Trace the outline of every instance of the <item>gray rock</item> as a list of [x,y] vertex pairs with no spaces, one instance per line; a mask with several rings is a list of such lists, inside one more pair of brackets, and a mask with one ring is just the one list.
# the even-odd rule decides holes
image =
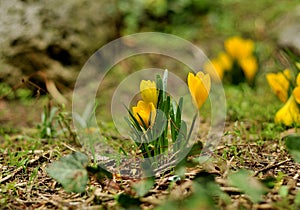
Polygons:
[[[56,80],[68,85],[74,82],[78,71],[92,53],[110,40],[115,38],[116,34],[115,24],[117,16],[115,15],[116,11],[114,5],[114,1],[106,0],[97,1],[83,0],[67,0],[63,1],[55,0],[2,0],[0,4],[0,54],[2,58],[1,72],[7,72],[0,74],[0,80],[8,80],[7,75],[26,75],[30,75],[37,71],[45,71],[48,77]],[[10,71],[15,71],[10,74],[6,73]],[[13,83],[12,78],[10,78],[10,83]],[[21,78],[15,78],[17,82]]]
[[276,28],[278,32],[278,43],[281,48],[287,48],[299,56],[300,56],[300,6],[298,6],[285,17],[281,20]]

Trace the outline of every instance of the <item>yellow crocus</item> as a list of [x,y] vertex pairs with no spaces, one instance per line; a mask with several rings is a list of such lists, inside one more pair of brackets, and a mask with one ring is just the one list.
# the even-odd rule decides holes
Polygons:
[[254,50],[254,43],[252,40],[248,39],[242,39],[242,38],[238,36],[235,36],[228,39],[224,42],[224,46],[227,53],[234,59],[238,60],[251,56]]
[[286,102],[288,98],[288,91],[291,75],[291,74],[289,69],[287,69],[282,72],[274,73],[268,73],[266,76],[268,82],[273,91],[282,102]]
[[218,59],[212,59],[211,61],[206,63],[204,66],[204,71],[209,74],[213,81],[218,82],[219,82],[223,79],[224,75],[224,69],[222,65],[219,61]]
[[225,71],[227,71],[231,70],[232,66],[232,60],[228,54],[224,52],[220,52],[222,53],[219,53],[218,58],[217,57],[218,61]]
[[293,91],[293,96],[294,96],[297,103],[300,104],[300,86],[297,86]]
[[200,71],[195,76],[193,73],[189,73],[188,75],[188,79],[187,80],[190,93],[197,108],[198,110],[203,105],[207,98],[210,90],[211,84],[211,82],[209,74],[204,74],[204,73]]
[[156,87],[156,83],[154,81],[146,80],[142,80],[140,84],[140,88],[141,96],[143,100],[144,101],[148,103],[153,103],[155,107],[156,107],[158,99],[158,92]]
[[252,82],[257,72],[258,68],[257,61],[255,57],[251,56],[244,58],[239,60],[239,63],[244,73],[247,80]]
[[298,85],[294,88],[293,92],[293,95],[297,103],[300,104],[300,72],[297,76],[296,81],[296,85]]
[[[153,103],[152,102],[148,103],[142,100],[140,100],[139,102],[138,100],[137,106],[132,107],[132,111],[134,116],[142,127],[144,123],[147,127],[147,128],[154,123],[155,118],[156,114],[156,109]],[[151,120],[150,118],[151,115]]]
[[294,97],[292,95],[280,110],[276,113],[275,118],[275,123],[282,123],[286,125],[287,126],[291,126],[293,123],[300,124],[300,114],[299,109]]

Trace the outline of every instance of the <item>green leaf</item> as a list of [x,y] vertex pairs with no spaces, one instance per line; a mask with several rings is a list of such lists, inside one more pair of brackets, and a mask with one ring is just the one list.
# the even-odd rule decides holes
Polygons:
[[293,135],[289,135],[284,138],[286,146],[289,152],[292,156],[295,161],[299,163],[300,163],[300,135],[292,134]]
[[183,102],[183,98],[182,96],[179,100],[179,102],[176,113],[176,125],[178,123],[177,127],[180,127],[181,118],[182,108]]
[[197,141],[192,147],[188,154],[188,156],[200,155],[201,152],[203,148],[203,143],[199,141]]
[[295,200],[294,201],[297,206],[300,207],[300,190],[298,190],[295,196]]
[[194,185],[195,193],[190,197],[190,201],[188,203],[189,206],[192,207],[196,206],[200,209],[217,209],[215,205],[215,197],[219,197],[224,195],[226,193],[223,193],[220,189],[219,185],[215,182],[215,175],[204,171],[200,171],[202,172],[197,173],[195,177],[195,181]]
[[188,135],[187,137],[187,141],[190,139],[192,132],[194,128],[195,123],[198,115],[198,113],[196,113],[193,118],[192,124]]
[[[137,119],[134,117],[134,115],[130,109],[128,109],[125,105],[125,107],[127,110],[132,120],[133,120],[132,125],[134,125],[134,126],[138,131],[142,131],[142,130]],[[129,125],[131,125],[131,122],[129,121],[130,122]]]
[[289,192],[288,186],[284,185],[280,187],[278,193],[279,194],[281,198],[286,198],[288,196]]
[[162,110],[161,108],[165,99],[165,94],[162,80],[160,76],[161,75],[156,75],[156,84],[158,92],[159,92],[158,97],[157,108]]
[[275,184],[276,186],[277,180],[275,177],[269,176],[270,177],[266,177],[266,178],[262,180],[262,182],[264,185],[265,186],[270,189],[274,188]]
[[250,175],[249,171],[244,170],[240,170],[240,171],[230,174],[228,178],[229,180],[229,184],[235,187],[236,187],[247,195],[248,195],[252,202],[256,203],[261,201],[262,199],[262,197],[261,196],[266,193],[266,188],[255,178],[251,176]]
[[77,152],[75,152],[71,154],[61,158],[61,159],[53,163],[48,167],[46,169],[48,175],[58,181],[64,188],[67,192],[71,192],[80,193],[84,192],[88,180],[88,176],[86,168],[88,163],[88,158],[85,154]]
[[141,209],[139,205],[141,204],[141,200],[140,202],[139,198],[135,198],[129,195],[122,193],[118,195],[116,200],[117,200],[118,203],[123,207],[127,209]]
[[151,188],[153,188],[154,184],[155,183],[154,178],[148,178],[148,179],[141,181],[133,185],[133,188],[136,192],[139,197],[142,197],[148,193]]
[[99,180],[106,178],[111,179],[113,178],[113,174],[105,169],[106,167],[101,164],[99,164],[95,167],[96,166],[87,166],[87,171],[92,174],[96,176]]
[[167,68],[164,72],[163,79],[163,91],[166,92],[167,86],[168,76],[168,72]]

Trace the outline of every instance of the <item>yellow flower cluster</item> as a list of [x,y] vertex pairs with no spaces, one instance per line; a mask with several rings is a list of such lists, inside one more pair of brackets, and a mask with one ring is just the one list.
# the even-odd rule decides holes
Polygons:
[[218,57],[211,60],[211,62],[207,63],[204,68],[207,73],[209,73],[214,81],[219,81],[223,79],[225,72],[230,72],[234,66],[235,63],[240,67],[244,74],[248,82],[252,82],[258,70],[258,66],[257,61],[253,54],[254,48],[254,41],[247,39],[243,39],[237,35],[226,40],[224,43],[225,52],[221,52]]
[[[300,104],[300,74],[297,75],[296,81],[296,85],[294,88],[290,88],[291,80],[291,72],[288,68],[282,72],[276,73],[270,73],[266,75],[267,80],[269,84],[273,91],[281,101],[285,103],[283,107],[276,113],[275,118],[275,123],[282,123],[286,125],[287,126],[291,126],[293,123],[300,124],[300,112],[299,108]],[[289,93],[289,89],[293,89],[293,90],[290,95]]]
[[142,99],[138,101],[137,106],[132,107],[132,111],[134,116],[137,120],[141,126],[146,125],[147,128],[154,123],[156,114],[156,109],[158,97],[158,92],[156,87],[156,83],[153,81],[147,80],[142,80],[140,84],[140,91]]
[[[154,123],[156,115],[156,111],[158,98],[158,92],[155,81],[146,80],[148,81],[142,80],[140,84],[140,93],[143,100],[139,100],[136,106],[132,107],[132,112],[134,117],[138,122],[142,126],[146,125],[146,128],[150,127]],[[189,72],[187,81],[190,92],[194,103],[198,110],[202,106],[208,97],[211,85],[210,75],[199,72],[195,75]]]

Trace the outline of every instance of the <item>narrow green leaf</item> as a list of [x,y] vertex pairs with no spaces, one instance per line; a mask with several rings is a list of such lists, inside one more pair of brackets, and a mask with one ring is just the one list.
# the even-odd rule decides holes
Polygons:
[[[176,114],[176,123],[180,122],[179,123],[182,121],[181,120],[182,107],[183,103],[183,99],[182,96],[179,100],[179,101]],[[181,125],[177,126],[180,127],[180,126]]]
[[135,117],[134,116],[131,110],[126,107],[127,110],[130,116],[133,121],[135,128],[139,130],[139,131],[143,131],[142,130],[140,126],[139,123]]
[[178,131],[176,131],[176,135],[174,141],[173,139],[174,145],[175,147],[174,148],[176,152],[178,149],[187,149],[185,148],[188,142],[187,135],[187,126],[184,120],[183,122],[182,120],[180,130]]
[[186,140],[188,141],[189,140],[191,135],[194,128],[195,123],[198,115],[198,113],[196,113],[193,118],[192,124],[188,135]]
[[157,90],[159,91],[158,98],[157,108],[160,109],[161,109],[161,106],[165,98],[165,95],[163,87],[163,83],[161,78],[160,75],[156,75],[156,82]]
[[164,72],[163,79],[163,91],[166,92],[167,86],[168,76],[168,72],[167,68]]
[[170,121],[171,135],[172,141],[173,143],[176,139],[176,126],[175,119],[174,108],[172,105],[170,108]]
[[67,192],[72,192],[81,193],[85,191],[85,188],[88,180],[88,176],[86,168],[88,163],[88,157],[84,154],[79,152],[75,152],[71,154],[61,158],[60,160],[53,163],[48,167],[46,169],[48,175],[56,180],[60,183],[61,183],[64,188]]
[[142,123],[143,128],[144,128],[146,131],[148,127],[141,116],[140,115],[138,112],[137,114],[139,118]]

